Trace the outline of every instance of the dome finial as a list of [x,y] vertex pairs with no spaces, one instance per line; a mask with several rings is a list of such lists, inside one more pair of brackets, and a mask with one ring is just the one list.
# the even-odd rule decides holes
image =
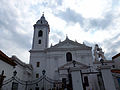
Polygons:
[[68,35],[66,33],[66,39],[68,39]]
[[42,16],[44,16],[44,12],[43,11]]
[[59,44],[61,41],[61,39],[59,39]]

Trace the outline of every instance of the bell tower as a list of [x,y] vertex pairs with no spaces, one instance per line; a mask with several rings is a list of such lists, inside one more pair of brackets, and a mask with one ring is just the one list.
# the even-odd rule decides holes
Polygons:
[[46,59],[44,57],[45,53],[44,51],[48,48],[49,34],[50,31],[48,22],[47,21],[44,16],[44,14],[42,14],[41,18],[36,22],[37,23],[33,25],[34,29],[33,41],[32,45],[32,49],[30,51],[30,64],[32,65],[33,69],[33,77],[34,79],[40,77],[38,76],[42,75],[42,72],[41,71],[46,68]]
[[47,48],[48,48],[48,43],[50,28],[49,30],[49,25],[44,16],[44,14],[42,14],[41,18],[36,22],[37,23],[33,25],[34,27],[34,33],[33,37],[32,50],[43,50]]

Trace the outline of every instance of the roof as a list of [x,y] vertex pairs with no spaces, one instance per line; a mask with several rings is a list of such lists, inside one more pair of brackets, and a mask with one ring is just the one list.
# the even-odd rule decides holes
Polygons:
[[[110,60],[104,60],[104,63],[114,63],[114,61]],[[101,62],[99,61],[94,61],[93,64],[101,64]]]
[[48,23],[44,16],[44,14],[42,14],[41,18],[36,22],[37,23],[33,25],[35,29],[36,26],[40,27],[38,26],[44,26],[42,27],[47,26],[48,28],[50,33],[49,23],[48,25]]
[[64,41],[60,42],[57,44],[53,46],[52,46],[46,50],[53,50],[51,51],[56,50],[67,50],[65,49],[74,50],[87,50],[85,49],[90,50],[93,48],[85,45],[86,44],[81,44],[76,41],[74,41],[70,40],[67,36],[66,39]]
[[29,69],[32,70],[32,65],[28,64],[27,64],[23,62],[14,55],[10,58],[18,65],[19,64],[21,66]]
[[120,70],[118,69],[114,69],[110,71],[113,73],[119,73],[120,75]]
[[74,60],[73,59],[73,61],[68,62],[67,63],[63,65],[58,68],[60,70],[66,70],[71,67],[75,67],[73,65],[73,62],[74,61],[75,61],[75,66],[81,68],[82,69],[86,69],[90,67],[84,64]]
[[0,60],[1,60],[13,66],[17,65],[15,64],[17,63],[13,62],[11,58],[10,58],[0,50]]
[[112,60],[120,56],[120,53],[116,54],[116,55],[112,57]]

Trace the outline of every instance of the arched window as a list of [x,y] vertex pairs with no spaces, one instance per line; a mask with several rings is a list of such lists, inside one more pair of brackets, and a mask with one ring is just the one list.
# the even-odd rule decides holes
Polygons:
[[38,37],[42,37],[43,36],[43,32],[40,30],[38,33]]
[[72,55],[69,51],[66,55],[66,60],[67,62],[72,61]]

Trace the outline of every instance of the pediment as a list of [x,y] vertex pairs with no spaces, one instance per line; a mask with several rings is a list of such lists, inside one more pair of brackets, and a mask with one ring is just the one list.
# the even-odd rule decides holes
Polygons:
[[[67,62],[67,63],[63,65],[58,68],[60,70],[66,70],[70,68],[74,67],[73,61],[69,62]],[[90,67],[86,65],[79,62],[75,61],[75,67],[77,67],[81,69],[86,69]]]
[[57,48],[55,49],[59,48],[57,49],[62,48],[75,48],[73,49],[77,48],[86,49],[91,49],[91,47],[84,45],[86,44],[81,44],[76,41],[73,41],[67,38],[62,42],[59,42],[59,43],[55,45],[50,47],[50,49],[54,49]]

